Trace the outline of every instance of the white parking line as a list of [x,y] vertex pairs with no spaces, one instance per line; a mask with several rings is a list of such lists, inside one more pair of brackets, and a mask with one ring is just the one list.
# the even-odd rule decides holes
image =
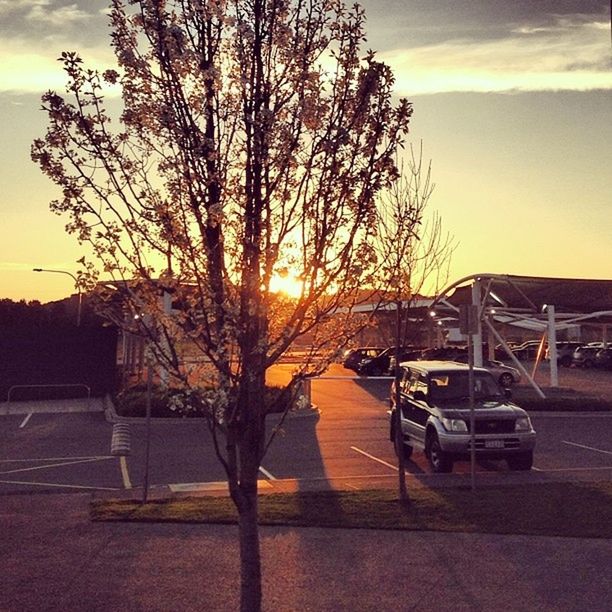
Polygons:
[[565,468],[543,469],[537,471],[548,473],[551,472],[577,472],[586,471],[584,472],[603,470],[610,471],[612,468],[608,466],[609,467],[603,466],[605,467],[587,467],[569,468]]
[[264,468],[261,466],[260,465],[259,470],[260,472],[270,480],[278,480],[273,475]]
[[571,442],[569,441],[562,441],[562,443],[581,448],[601,453],[606,454],[612,455],[612,452],[580,444]]
[[19,428],[24,428],[32,416],[33,413],[29,413],[24,419],[20,425]]
[[369,458],[396,471],[398,471],[398,467],[388,463],[383,460],[376,457],[356,447],[352,446],[350,448],[356,452],[357,452]]
[[25,472],[45,469],[49,468],[58,467],[77,464],[84,463],[108,459],[112,459],[114,457],[105,457],[101,459],[100,458],[84,459],[73,461],[65,461],[60,463],[48,464],[37,466],[32,467],[15,469],[16,470],[1,471],[0,474],[9,474],[21,472]]
[[120,456],[120,467],[122,478],[123,484],[125,489],[128,490],[132,488],[132,485],[129,476],[127,461],[125,456]]
[[93,460],[110,459],[114,457],[108,455],[103,456],[78,456],[62,457],[42,458],[20,459],[0,459],[0,463],[29,463],[33,462],[56,461],[83,460]]

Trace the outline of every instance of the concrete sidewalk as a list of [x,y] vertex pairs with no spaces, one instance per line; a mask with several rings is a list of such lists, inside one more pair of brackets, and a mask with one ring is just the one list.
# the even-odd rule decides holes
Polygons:
[[[612,543],[608,540],[420,532],[261,527],[264,595],[264,609],[276,612],[293,611],[503,610],[605,611],[612,597],[609,569],[612,565]],[[38,495],[0,496],[2,587],[0,591],[0,609],[7,612],[76,610],[229,611],[238,610],[239,574],[236,526],[213,525],[91,523],[88,514],[89,495]]]

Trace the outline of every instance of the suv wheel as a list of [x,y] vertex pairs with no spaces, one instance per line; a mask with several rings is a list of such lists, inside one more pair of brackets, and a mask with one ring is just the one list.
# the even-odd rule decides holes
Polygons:
[[437,436],[433,435],[430,439],[427,456],[433,472],[438,473],[447,473],[452,472],[453,462],[449,455],[441,449]]
[[515,471],[527,471],[531,469],[533,464],[533,451],[528,452],[513,456],[508,458],[507,461],[509,469]]

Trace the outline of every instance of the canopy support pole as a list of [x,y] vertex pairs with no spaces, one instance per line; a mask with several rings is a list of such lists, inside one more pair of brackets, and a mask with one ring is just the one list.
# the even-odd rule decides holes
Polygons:
[[498,341],[500,342],[515,365],[521,373],[529,382],[540,398],[545,399],[546,397],[531,375],[527,372],[523,366],[513,353],[501,335],[497,331],[488,319],[489,318],[484,318],[485,323]]
[[548,318],[548,350],[550,369],[550,381],[551,387],[559,387],[558,370],[558,360],[556,338],[555,315],[555,305],[547,305],[546,307]]

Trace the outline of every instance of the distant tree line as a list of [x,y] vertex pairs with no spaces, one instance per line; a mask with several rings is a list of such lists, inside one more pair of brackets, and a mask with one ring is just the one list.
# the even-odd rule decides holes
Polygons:
[[[78,304],[78,299],[76,295],[60,300],[44,304],[37,300],[28,301],[24,300],[14,301],[7,298],[0,299],[0,328],[27,329],[40,329],[48,327],[75,327]],[[102,325],[103,320],[93,312],[91,308],[87,308],[87,300],[83,299],[81,326],[94,327]]]

